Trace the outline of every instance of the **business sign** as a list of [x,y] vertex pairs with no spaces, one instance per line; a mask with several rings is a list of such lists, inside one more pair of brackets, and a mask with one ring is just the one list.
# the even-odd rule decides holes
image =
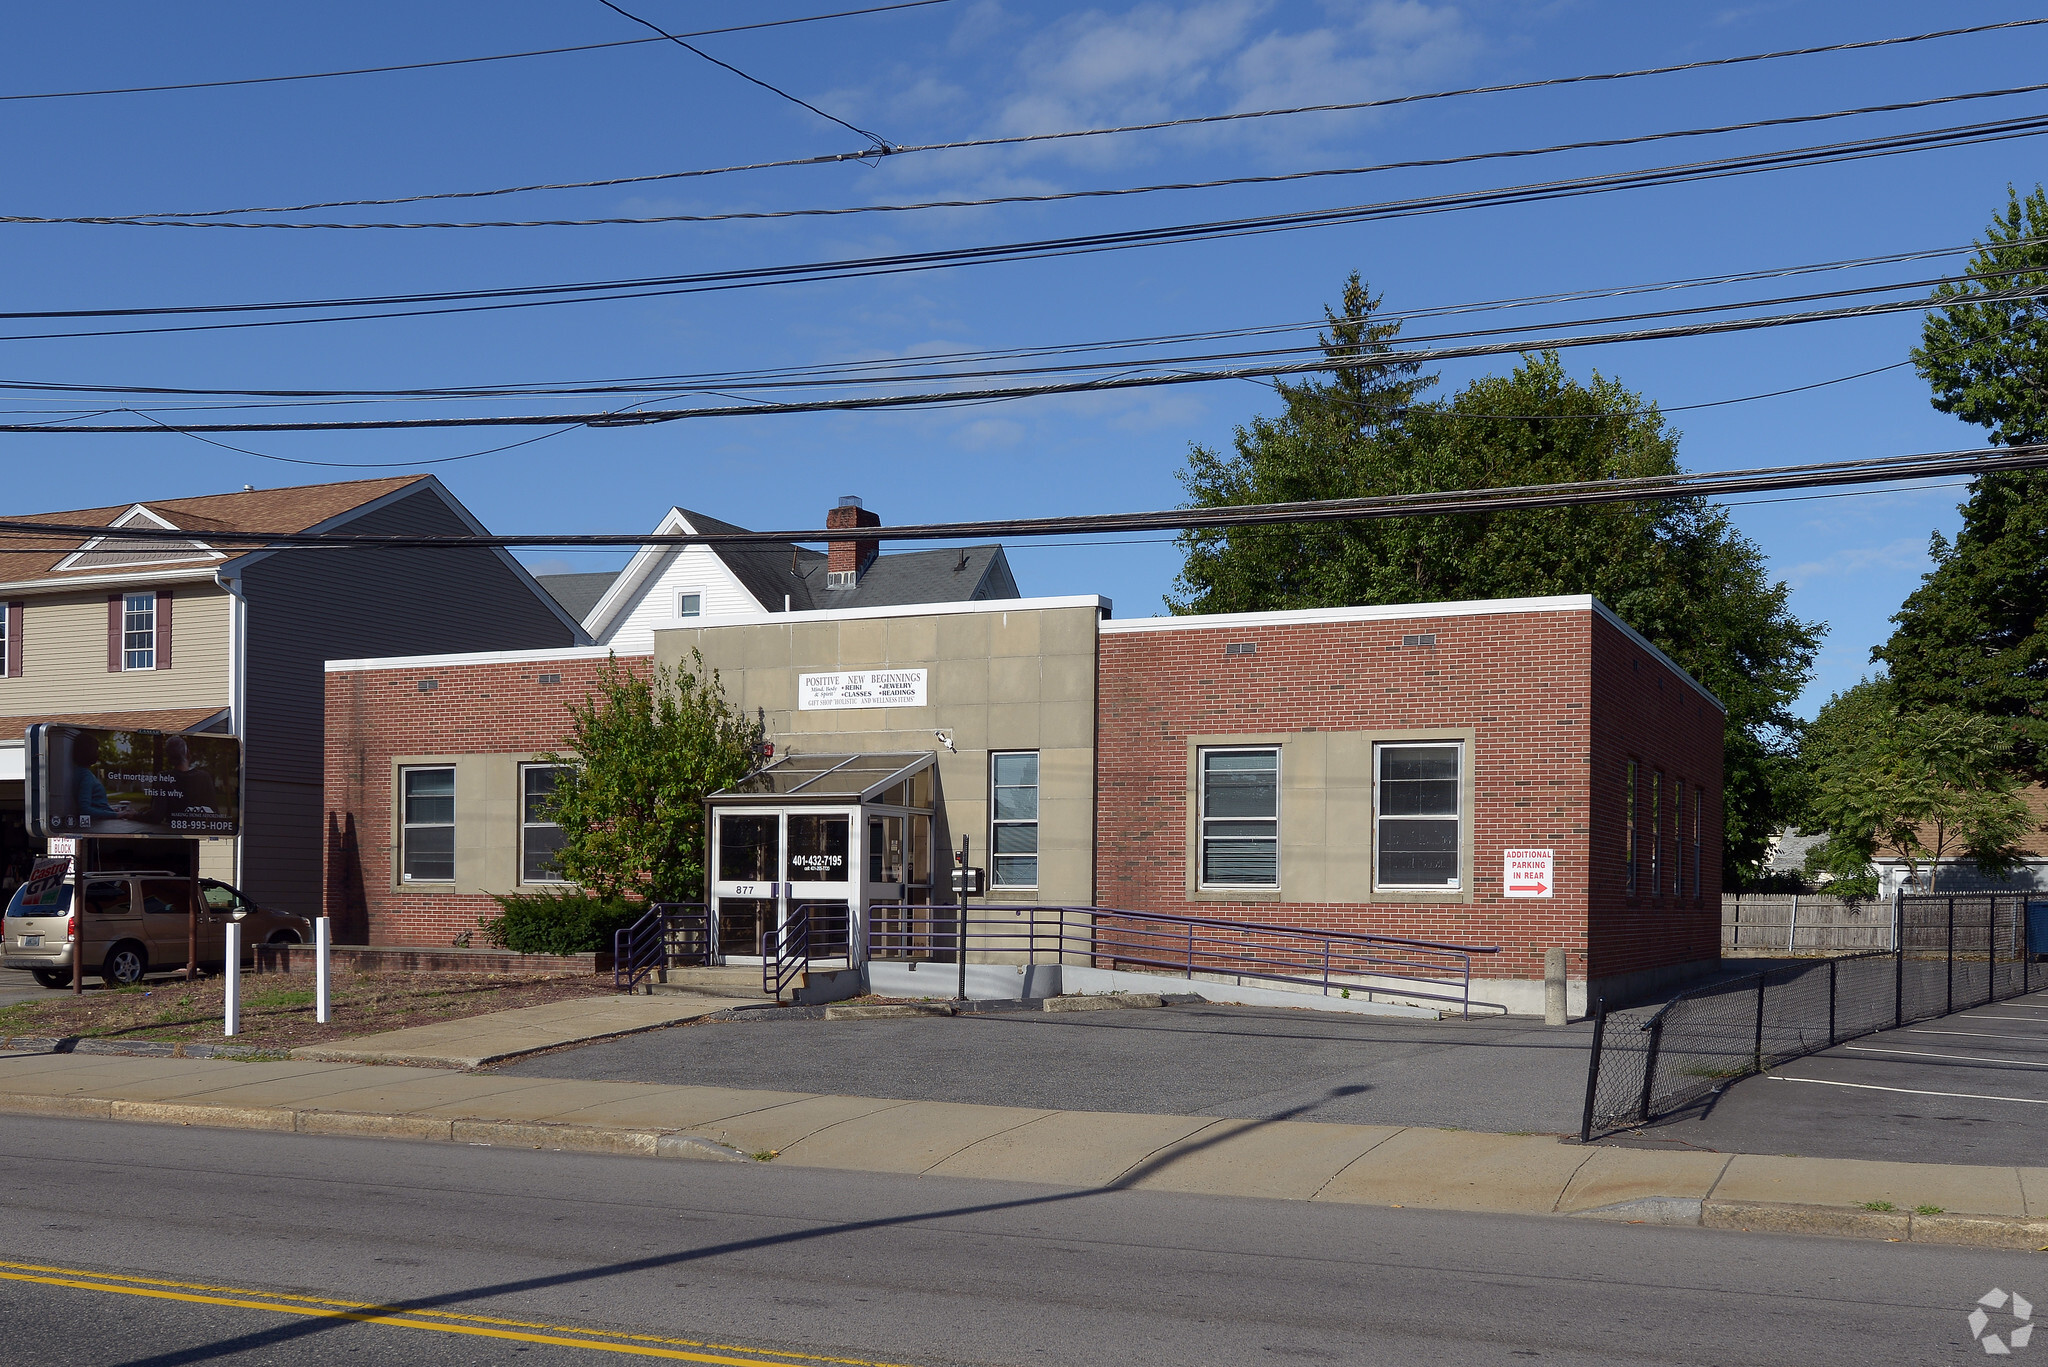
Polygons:
[[888,707],[922,707],[926,705],[928,670],[918,669],[799,675],[798,711]]
[[1554,851],[1548,848],[1525,848],[1504,850],[1504,892],[1508,898],[1550,898],[1554,890]]
[[212,734],[124,730],[38,723],[27,729],[24,795],[28,830],[41,837],[152,837],[191,838],[239,834],[241,742],[238,737]]
[[68,906],[68,896],[64,885],[72,862],[68,856],[36,858],[28,877],[18,888],[14,902],[18,914],[25,916],[63,914]]

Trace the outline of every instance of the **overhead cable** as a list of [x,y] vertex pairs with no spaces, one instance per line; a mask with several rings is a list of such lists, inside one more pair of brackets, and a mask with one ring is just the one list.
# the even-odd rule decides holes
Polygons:
[[487,55],[296,74],[142,86],[0,94],[0,102],[33,101],[186,91],[296,82],[442,68],[640,46],[675,38],[706,37],[825,21],[944,4],[951,0],[900,0],[894,3],[829,13],[726,26],[659,37],[638,38]]
[[686,41],[683,35],[671,32],[636,14],[626,10],[610,0],[597,0],[600,4],[634,23],[651,30],[662,38],[711,63],[830,122],[868,139],[879,153],[886,153],[888,146],[887,140],[825,111],[793,94],[756,77],[708,53]]
[[1632,171],[1575,177],[1548,182],[1316,210],[875,257],[614,281],[343,298],[249,303],[0,312],[0,320],[58,320],[278,312],[447,302],[447,306],[291,319],[266,319],[228,323],[29,334],[0,334],[0,340],[37,340],[305,325],[350,320],[432,316],[578,303],[662,297],[955,268],[966,265],[1053,258],[1161,245],[1216,240],[1680,184],[2038,136],[2048,131],[2048,114]]
[[[1896,37],[1767,52],[1656,67],[1436,91],[1361,101],[1234,112],[1137,124],[888,147],[888,155],[985,148],[1114,135],[1305,114],[1359,111],[1446,99],[1657,76],[1781,59],[1889,47],[2048,24],[2048,18],[2031,18]],[[871,160],[879,149],[873,148],[793,159],[568,182],[545,182],[479,190],[438,192],[404,196],[328,200],[281,206],[254,206],[148,215],[180,218],[309,212],[318,209],[385,206],[433,201],[618,186],[746,172]]]
[[[1628,502],[1707,499],[1722,494],[1849,485],[2024,471],[2048,467],[2048,445],[2023,445],[1760,468],[1264,504],[859,528],[862,539],[891,542],[1025,537],[1159,530],[1217,530],[1254,526],[1391,519],[1428,515],[1511,511]],[[845,529],[806,528],[793,530],[704,533],[606,533],[466,534],[222,531],[206,529],[198,535],[215,547],[362,549],[457,549],[543,547],[633,547],[821,542],[845,538]],[[105,536],[108,526],[0,518],[0,539]],[[193,530],[132,524],[118,529],[123,539],[191,542]]]
[[[180,425],[0,424],[0,433],[71,434],[160,434],[168,431],[242,433],[577,425],[596,427],[638,426],[700,418],[864,411],[1114,391],[1323,372],[1644,341],[1717,335],[1949,307],[1955,300],[1921,298],[1784,314],[1717,320],[1598,334],[1555,336],[1446,347],[1402,349],[1367,355],[1221,369],[1103,377],[1032,385],[769,403],[542,415],[508,415]],[[2048,297],[2048,284],[1967,296],[1975,304]]]
[[2048,91],[2048,81],[2030,85],[1941,96],[1928,99],[1645,134],[1356,166],[1132,186],[958,199],[774,210],[739,210],[714,213],[513,220],[404,222],[318,222],[134,215],[43,216],[14,214],[0,215],[0,224],[254,229],[259,230],[447,230],[649,225],[753,221],[1012,206],[1285,183],[1327,178],[1363,176],[1401,170],[1437,168],[1494,160],[1532,158],[1579,151],[1615,148],[1920,109],[1968,101]]

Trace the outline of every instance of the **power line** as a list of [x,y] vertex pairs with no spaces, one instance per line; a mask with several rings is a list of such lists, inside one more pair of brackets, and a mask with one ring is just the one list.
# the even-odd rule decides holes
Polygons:
[[[1643,341],[1707,336],[1948,307],[1953,300],[1921,298],[1784,314],[1727,319],[1629,331],[1516,340],[1214,370],[1122,376],[962,391],[863,396],[795,402],[546,415],[509,415],[181,425],[72,425],[0,424],[0,433],[73,434],[126,434],[177,431],[227,433],[384,430],[508,426],[639,426],[696,418],[864,411],[1122,390],[1374,367],[1387,364],[1446,360]],[[2048,297],[2048,285],[1968,295],[1975,304]]]
[[[955,540],[1167,530],[1196,530],[1598,505],[1607,503],[1705,499],[1721,494],[1839,486],[2034,470],[2048,467],[2048,445],[2036,444],[1735,470],[1238,506],[860,528],[861,538],[882,541]],[[450,549],[540,547],[625,547],[823,542],[846,538],[843,528],[714,533],[478,534],[204,531],[203,539],[218,547],[314,547],[332,549]],[[107,526],[0,519],[0,537],[48,539],[105,535]],[[118,529],[126,539],[190,541],[193,531],[135,525]]]
[[0,335],[0,341],[224,330],[396,317],[417,317],[725,291],[788,283],[809,283],[1232,238],[1322,226],[1335,226],[1689,183],[2038,136],[2048,131],[2048,115],[2006,120],[1638,170],[1336,208],[866,258],[627,280],[316,300],[99,309],[0,312],[0,320],[122,318],[295,311],[322,308],[358,308],[447,302],[447,307],[399,309],[390,312],[163,327]]
[[889,145],[885,139],[824,111],[804,100],[707,53],[686,41],[682,35],[672,33],[644,18],[628,11],[609,0],[597,0],[605,7],[703,59],[826,120],[870,140],[879,152],[886,152]]
[[773,220],[1042,204],[1370,175],[1399,170],[1438,168],[1494,160],[1532,158],[1579,151],[1607,149],[1930,108],[1955,103],[2048,91],[2045,82],[2025,86],[1954,94],[1918,100],[1637,135],[1356,166],[1219,178],[1209,180],[948,200],[790,209],[570,219],[410,222],[310,222],[131,214],[74,216],[0,215],[0,224],[326,231],[450,230],[650,225]]
[[[887,155],[984,148],[1113,135],[1306,114],[1361,111],[1453,98],[1631,79],[1820,54],[1875,49],[2048,24],[2048,17],[1966,27],[1883,39],[1766,52],[1673,65],[1446,90],[1352,102],[1235,112],[1146,123],[1014,136],[888,147]],[[257,206],[156,214],[147,217],[187,218],[308,212],[321,209],[386,206],[433,201],[618,186],[764,170],[871,160],[882,149],[871,147],[858,151],[765,162],[569,182],[546,182],[481,190],[439,192],[405,196],[320,201],[288,206]]]
[[825,21],[942,4],[951,0],[902,0],[896,3],[838,12],[735,25],[652,38],[641,38],[469,57],[285,75],[143,86],[8,94],[0,94],[0,102],[53,100],[208,89],[283,83],[442,68],[638,46],[673,38],[706,37]]

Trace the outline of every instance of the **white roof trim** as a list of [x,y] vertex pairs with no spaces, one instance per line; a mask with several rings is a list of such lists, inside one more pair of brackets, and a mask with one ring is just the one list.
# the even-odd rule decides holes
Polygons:
[[[658,576],[663,564],[682,548],[674,545],[648,545],[640,547],[584,618],[584,628],[593,639],[602,638],[615,624],[615,620],[648,581]],[[697,529],[690,524],[679,507],[670,507],[653,531],[655,535],[696,534]]]
[[602,660],[616,654],[620,659],[650,658],[651,652],[616,651],[609,646],[572,646],[430,655],[333,660],[324,662],[327,673],[387,670],[409,670],[503,663],[544,663],[550,661]]
[[1237,629],[1322,623],[1368,622],[1535,613],[1586,612],[1598,615],[1627,636],[1725,715],[1727,707],[1683,668],[1615,614],[1606,605],[1590,595],[1561,595],[1540,597],[1436,603],[1365,605],[1332,608],[1133,619],[1103,622],[1098,630],[1103,634]]
[[1099,616],[1112,610],[1111,599],[1098,595],[907,604],[862,608],[775,612],[744,616],[726,616],[714,619],[672,619],[654,624],[654,630],[717,630],[730,627],[785,623],[860,620],[1084,607],[1094,608]]
[[158,570],[142,567],[111,572],[83,573],[63,579],[40,578],[0,583],[0,592],[69,592],[79,588],[134,583],[157,583],[190,579],[212,581],[216,570],[209,565],[204,567]]
[[[201,561],[214,562],[226,559],[224,554],[206,545],[196,537],[183,546],[173,542],[161,543],[166,553],[153,559],[126,561],[120,569],[138,568],[162,564]],[[133,505],[108,525],[109,532],[146,520],[162,530],[185,531],[142,503]],[[53,567],[51,573],[70,571],[83,558],[102,548],[107,542],[121,540],[115,535],[99,535],[92,538]],[[103,571],[112,567],[92,566],[87,568]]]

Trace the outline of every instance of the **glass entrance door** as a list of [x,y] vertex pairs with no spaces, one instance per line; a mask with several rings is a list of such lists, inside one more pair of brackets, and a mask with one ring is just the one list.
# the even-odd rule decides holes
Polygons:
[[851,832],[858,813],[847,811],[791,811],[785,815],[787,842],[786,917],[799,908],[807,908],[810,922],[810,956],[815,960],[838,960],[851,963],[851,947],[857,912]]
[[714,862],[712,888],[717,920],[717,946],[720,957],[757,960],[762,957],[764,936],[775,931],[779,924],[779,884],[782,865],[782,815],[781,811],[731,810],[718,812],[712,841]]

